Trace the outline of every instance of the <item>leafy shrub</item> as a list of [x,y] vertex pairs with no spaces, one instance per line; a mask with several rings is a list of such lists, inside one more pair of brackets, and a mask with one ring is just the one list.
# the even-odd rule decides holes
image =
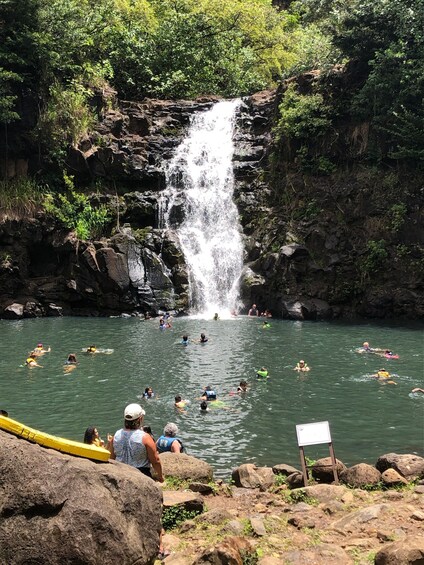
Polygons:
[[324,102],[322,94],[318,93],[307,95],[299,94],[296,90],[295,85],[290,84],[285,92],[284,97],[279,107],[280,117],[276,129],[277,139],[283,136],[299,139],[306,139],[321,136],[327,131],[331,124],[330,113],[330,108]]
[[191,511],[186,510],[183,506],[172,506],[164,509],[162,517],[162,525],[165,530],[169,530],[173,529],[177,527],[183,522],[193,518],[202,512],[193,510]]
[[404,203],[398,203],[400,204],[395,204],[390,208],[388,213],[389,217],[389,221],[390,223],[389,228],[392,233],[397,233],[404,223],[406,218],[407,208]]
[[388,253],[386,249],[386,244],[384,240],[374,241],[376,240],[370,240],[367,244],[366,255],[362,258],[361,265],[361,269],[363,273],[369,274],[375,271],[384,265],[384,263],[388,257]]
[[102,205],[97,208],[92,207],[87,196],[76,192],[73,185],[73,179],[64,174],[64,179],[68,189],[69,197],[63,194],[55,194],[49,193],[45,196],[44,203],[44,209],[49,213],[56,217],[64,226],[75,231],[77,238],[83,240],[100,235],[102,230],[109,220],[109,216],[107,208]]
[[46,186],[38,183],[34,180],[27,177],[18,177],[11,180],[0,181],[0,204],[1,214],[3,217],[16,218],[24,217],[32,214],[42,202],[47,190]]

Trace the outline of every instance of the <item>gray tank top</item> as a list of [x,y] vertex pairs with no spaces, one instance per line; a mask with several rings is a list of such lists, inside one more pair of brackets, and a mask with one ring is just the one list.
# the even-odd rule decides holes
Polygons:
[[137,468],[146,467],[150,467],[150,463],[147,456],[147,451],[142,441],[145,432],[139,429],[133,430],[120,429],[114,434],[113,444],[116,460],[130,465]]

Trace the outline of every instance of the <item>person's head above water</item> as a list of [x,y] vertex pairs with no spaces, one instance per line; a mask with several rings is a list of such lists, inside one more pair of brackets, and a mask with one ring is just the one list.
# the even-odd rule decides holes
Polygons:
[[364,342],[363,345],[364,348],[368,348],[369,347],[369,343],[368,342]]
[[175,402],[177,403],[182,401],[182,396],[180,395],[176,395],[175,398]]
[[206,400],[203,400],[200,404],[200,410],[205,411],[209,410],[208,409],[208,404]]

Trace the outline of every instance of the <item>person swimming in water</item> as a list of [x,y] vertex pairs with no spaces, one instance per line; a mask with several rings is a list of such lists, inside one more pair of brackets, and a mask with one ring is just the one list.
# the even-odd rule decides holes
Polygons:
[[153,391],[152,387],[146,387],[144,392],[143,394],[143,398],[147,399],[154,398],[155,394]]
[[38,343],[37,345],[31,353],[32,353],[36,356],[40,356],[45,354],[46,353],[51,351],[50,345],[47,349],[44,348],[42,343]]
[[220,318],[219,317],[218,313],[215,313],[213,317],[213,320],[216,321]]
[[43,366],[38,364],[36,358],[37,360],[37,356],[33,353],[31,353],[28,358],[27,358],[25,363],[26,365],[27,366],[31,368],[34,367],[38,367],[42,368]]
[[306,364],[304,360],[300,360],[295,367],[294,370],[301,372],[306,372],[310,371],[310,367]]
[[264,320],[262,324],[262,328],[265,329],[265,328],[269,328],[271,327],[270,323],[266,320]]
[[187,346],[189,344],[189,340],[188,335],[183,335],[182,338],[181,344],[185,346]]
[[205,400],[203,400],[200,404],[200,412],[205,413],[210,411],[208,406],[208,402]]
[[397,383],[393,381],[391,376],[389,372],[384,368],[381,368],[381,369],[377,371],[377,373],[372,375],[373,378],[375,378],[382,383],[387,384],[392,384],[396,385]]
[[183,400],[181,395],[176,395],[175,398],[174,406],[181,412],[185,413],[185,409],[188,403],[188,400],[184,399]]
[[194,340],[198,343],[204,344],[208,342],[208,337],[203,333],[201,333],[200,338],[199,340]]
[[257,371],[257,378],[260,379],[265,379],[269,377],[269,375],[268,371],[266,367],[261,367],[261,369]]
[[212,401],[217,399],[217,395],[215,391],[212,389],[210,385],[207,385],[204,389],[204,390],[201,396],[198,400]]
[[245,380],[241,380],[236,392],[238,393],[242,393],[247,392],[248,389],[247,388],[248,385],[246,381]]
[[95,345],[91,345],[86,349],[86,353],[92,354],[97,353],[97,349]]

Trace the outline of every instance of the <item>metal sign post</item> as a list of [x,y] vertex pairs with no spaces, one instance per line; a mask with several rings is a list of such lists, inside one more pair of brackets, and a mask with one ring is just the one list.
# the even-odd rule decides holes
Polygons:
[[308,483],[308,473],[304,451],[304,447],[310,445],[314,445],[328,443],[330,454],[335,485],[339,483],[336,464],[336,460],[328,421],[324,421],[320,422],[296,425],[296,431],[300,455],[302,471],[305,487]]

